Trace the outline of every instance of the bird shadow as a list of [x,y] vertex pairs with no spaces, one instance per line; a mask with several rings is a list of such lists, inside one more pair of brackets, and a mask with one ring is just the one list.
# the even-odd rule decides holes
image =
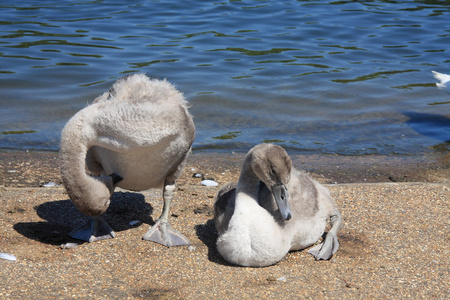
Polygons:
[[195,229],[197,236],[200,240],[202,242],[207,246],[208,250],[208,260],[215,263],[226,266],[235,266],[225,261],[217,250],[216,243],[218,236],[213,220],[208,220],[205,224],[195,225]]
[[[64,243],[76,241],[80,244],[80,241],[69,237],[68,235],[73,229],[78,227],[87,221],[87,217],[77,210],[70,200],[58,200],[56,201],[46,202],[34,208],[38,216],[46,221],[32,222],[22,222],[14,225],[14,229],[19,233],[28,238],[47,244],[58,245]],[[153,210],[152,206],[145,201],[145,196],[139,193],[125,192],[115,192],[112,197],[108,210],[102,215],[105,220],[115,232],[123,231],[137,226],[135,225],[129,225],[131,221],[138,220],[143,223],[151,225],[155,223],[151,216]]]
[[423,135],[443,142],[442,144],[449,146],[450,142],[450,118],[446,116],[437,114],[422,113],[409,111],[404,111],[403,114],[409,118],[406,122],[410,127],[418,133]]

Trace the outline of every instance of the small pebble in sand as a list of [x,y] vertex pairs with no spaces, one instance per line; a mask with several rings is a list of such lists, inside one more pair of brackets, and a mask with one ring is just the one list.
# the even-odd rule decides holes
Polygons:
[[49,182],[45,184],[44,183],[43,187],[55,187],[58,185],[54,182]]
[[0,259],[3,259],[12,261],[16,261],[17,259],[14,255],[6,253],[0,253]]
[[73,249],[77,247],[78,247],[79,244],[77,243],[67,243],[65,244],[61,244],[61,246],[60,246],[63,250],[66,249]]
[[282,281],[282,282],[286,281],[286,277],[284,276],[280,276],[282,277],[277,278],[274,276],[270,276],[265,280],[270,281]]
[[201,183],[201,185],[206,186],[218,186],[218,183],[212,180],[203,180]]
[[135,220],[130,222],[129,223],[130,227],[131,226],[139,225],[143,222],[139,220]]

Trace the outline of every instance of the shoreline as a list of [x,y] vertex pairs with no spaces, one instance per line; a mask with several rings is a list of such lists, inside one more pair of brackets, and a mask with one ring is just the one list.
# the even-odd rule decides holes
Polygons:
[[[418,156],[392,155],[388,156],[380,155],[349,156],[322,154],[290,154],[294,166],[308,173],[319,182],[327,184],[346,183],[420,182],[439,183],[450,183],[450,154],[429,154]],[[38,187],[51,182],[60,185],[58,152],[19,152],[7,151],[0,153],[0,186],[11,187]],[[219,184],[237,180],[245,153],[204,152],[191,153],[187,161],[186,166],[181,177],[192,175],[192,169],[207,170],[214,177],[218,177],[222,180]],[[221,175],[224,170],[230,170],[225,177]]]

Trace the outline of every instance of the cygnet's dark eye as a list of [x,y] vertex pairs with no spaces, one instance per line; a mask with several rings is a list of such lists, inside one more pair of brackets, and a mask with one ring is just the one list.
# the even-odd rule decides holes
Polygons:
[[271,164],[269,167],[270,174],[273,176],[276,175],[276,172],[273,166]]

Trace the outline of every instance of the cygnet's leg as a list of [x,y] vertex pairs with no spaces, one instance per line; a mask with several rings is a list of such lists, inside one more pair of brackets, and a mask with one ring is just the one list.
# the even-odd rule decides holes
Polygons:
[[333,254],[335,254],[339,247],[339,243],[337,237],[338,232],[341,228],[343,223],[340,212],[336,209],[333,214],[330,218],[331,228],[327,234],[323,242],[315,246],[307,251],[314,256],[316,260],[327,260],[331,258]]
[[114,238],[115,234],[111,227],[106,223],[101,215],[97,216],[91,217],[90,216],[88,222],[81,226],[73,230],[69,235],[70,236],[77,239],[89,242],[92,242],[104,239]]
[[164,185],[163,196],[164,204],[162,213],[159,219],[143,237],[143,239],[155,242],[163,245],[169,247],[173,246],[188,245],[190,244],[188,239],[183,235],[179,232],[171,228],[168,220],[169,216],[169,210],[171,202],[173,198],[176,185],[175,186],[175,181],[166,181]]

